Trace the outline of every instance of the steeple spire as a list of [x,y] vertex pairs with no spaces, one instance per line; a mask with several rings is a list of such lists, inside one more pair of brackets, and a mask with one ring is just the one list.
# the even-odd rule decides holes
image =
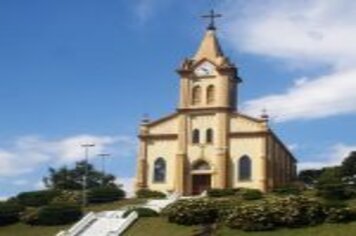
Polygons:
[[215,59],[223,57],[223,52],[217,37],[216,34],[215,18],[221,17],[223,15],[219,14],[216,14],[214,10],[211,10],[209,14],[201,16],[204,18],[209,18],[210,22],[207,28],[207,30],[198,50],[193,58],[197,61],[206,58],[204,59],[209,59],[214,61]]
[[214,30],[207,30],[198,50],[193,58],[198,61],[205,58],[206,59],[214,60],[218,58],[223,57],[223,52],[221,48],[220,44]]
[[210,22],[207,29],[210,30],[216,30],[215,22],[215,18],[219,18],[223,16],[220,14],[216,14],[214,10],[212,9],[209,13],[208,15],[203,15],[202,18],[210,18]]

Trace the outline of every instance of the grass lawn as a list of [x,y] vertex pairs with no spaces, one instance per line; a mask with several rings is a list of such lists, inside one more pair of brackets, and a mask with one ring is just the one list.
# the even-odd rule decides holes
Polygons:
[[[21,223],[17,223],[12,225],[0,227],[0,236],[52,236],[59,232],[60,230],[65,229],[70,227],[69,225],[65,226],[56,226],[52,227],[38,226],[29,226]],[[93,211],[95,212],[109,210],[114,210],[118,209],[123,206],[127,206],[139,204],[145,202],[145,200],[137,199],[127,199],[119,201],[110,203],[92,205],[85,208],[85,212]]]
[[11,225],[8,226],[0,227],[0,236],[53,236],[61,230],[67,227],[66,226],[62,226],[60,227],[58,226],[50,227],[30,226],[23,224],[20,223]]
[[[217,232],[216,236],[277,236],[332,236],[356,236],[356,222],[348,224],[327,224],[321,225],[314,227],[305,228],[301,229],[284,229],[275,231],[265,232],[245,232],[237,230],[231,230],[227,228],[221,229]],[[158,236],[193,236],[196,231],[197,227],[190,227],[182,226],[171,224],[167,222],[162,218],[157,217],[155,218],[142,218],[125,233],[124,236],[147,236],[151,235]]]
[[166,220],[160,217],[153,217],[151,218],[142,218],[140,219],[131,227],[124,234],[124,236],[160,236],[189,236],[193,235],[194,231],[198,227],[179,226],[181,225],[171,224],[166,222]]

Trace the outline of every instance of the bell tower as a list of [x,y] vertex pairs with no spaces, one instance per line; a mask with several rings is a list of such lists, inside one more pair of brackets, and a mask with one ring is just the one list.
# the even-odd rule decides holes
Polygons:
[[238,83],[242,81],[238,76],[238,71],[235,65],[230,62],[229,58],[225,56],[222,50],[218,39],[216,35],[216,28],[214,24],[214,18],[222,16],[211,11],[210,15],[202,16],[211,18],[211,22],[208,27],[197,51],[193,57],[184,60],[178,71],[181,78],[180,85],[180,96],[178,110],[180,111],[206,109],[215,109],[235,111],[237,106],[237,91]]

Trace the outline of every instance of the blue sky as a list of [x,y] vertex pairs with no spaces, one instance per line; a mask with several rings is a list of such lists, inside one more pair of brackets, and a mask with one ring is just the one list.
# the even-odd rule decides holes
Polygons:
[[267,0],[263,5],[257,0],[248,1],[228,0],[217,1],[213,4],[206,0],[185,1],[171,0],[134,0],[130,1],[112,0],[31,0],[0,0],[0,194],[1,198],[23,191],[41,188],[41,177],[47,173],[48,166],[72,165],[74,161],[82,159],[84,153],[79,144],[88,141],[97,143],[97,147],[91,151],[93,163],[99,166],[100,160],[94,156],[101,152],[109,152],[113,155],[107,162],[109,171],[117,175],[120,182],[129,185],[134,177],[137,126],[143,114],[147,113],[154,119],[174,111],[177,102],[179,78],[175,71],[182,59],[191,56],[197,49],[207,23],[198,17],[213,6],[225,16],[219,20],[219,36],[225,52],[238,66],[244,82],[240,87],[239,100],[239,109],[249,114],[257,115],[266,107],[271,117],[271,125],[293,151],[300,162],[300,168],[315,167],[338,163],[351,150],[356,149],[355,133],[356,95],[356,47],[352,39],[356,38],[356,4],[350,0],[283,1]]

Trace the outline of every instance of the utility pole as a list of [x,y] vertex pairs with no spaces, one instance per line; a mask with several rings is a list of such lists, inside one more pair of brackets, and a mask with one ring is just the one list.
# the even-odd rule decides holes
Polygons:
[[102,175],[103,173],[102,180],[102,184],[104,187],[104,183],[105,173],[106,173],[105,170],[105,164],[106,158],[111,156],[111,154],[107,153],[102,153],[97,155],[102,158]]
[[82,144],[81,147],[84,148],[85,154],[85,162],[83,179],[82,188],[82,198],[83,196],[82,202],[84,208],[87,204],[87,192],[86,194],[87,188],[88,171],[89,157],[89,150],[90,148],[95,146],[95,144],[85,143],[87,144]]

